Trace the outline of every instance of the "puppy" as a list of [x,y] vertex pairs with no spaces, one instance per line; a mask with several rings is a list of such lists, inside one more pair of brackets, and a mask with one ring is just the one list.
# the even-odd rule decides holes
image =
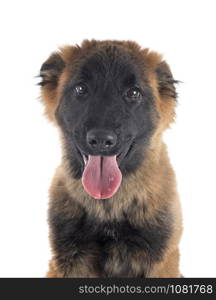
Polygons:
[[50,236],[52,256],[47,277],[132,277],[136,278],[159,277],[180,277],[179,264],[179,243],[182,231],[181,209],[176,188],[175,175],[169,161],[165,144],[162,139],[163,132],[173,121],[175,116],[176,96],[175,82],[168,65],[159,54],[142,48],[134,42],[126,41],[91,41],[85,40],[81,46],[67,46],[52,54],[40,69],[41,83],[41,96],[46,115],[59,129],[62,146],[62,161],[56,172],[50,190],[49,215]]

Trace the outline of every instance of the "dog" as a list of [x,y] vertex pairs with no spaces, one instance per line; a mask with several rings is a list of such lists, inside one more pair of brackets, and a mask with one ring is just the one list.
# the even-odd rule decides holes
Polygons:
[[41,100],[44,105],[46,117],[58,127],[62,146],[62,161],[56,172],[51,185],[48,217],[52,255],[46,277],[83,277],[87,278],[98,277],[104,278],[111,277],[155,278],[172,277],[181,277],[179,266],[179,244],[182,232],[182,223],[181,208],[176,185],[175,175],[169,160],[166,147],[163,141],[163,133],[175,119],[175,109],[177,101],[176,82],[166,61],[157,53],[141,47],[136,42],[108,40],[103,41],[91,40],[84,40],[81,45],[65,46],[53,53],[42,65],[40,70]]

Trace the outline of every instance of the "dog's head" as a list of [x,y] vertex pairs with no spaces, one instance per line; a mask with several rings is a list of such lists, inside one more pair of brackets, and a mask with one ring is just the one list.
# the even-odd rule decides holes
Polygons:
[[159,55],[146,49],[141,49],[136,43],[130,42],[108,41],[96,41],[84,41],[81,46],[66,46],[50,56],[46,62],[42,65],[40,73],[41,79],[42,99],[45,104],[47,116],[59,125],[63,134],[66,156],[69,161],[72,174],[76,179],[81,179],[85,189],[93,198],[110,198],[119,188],[122,177],[137,169],[145,158],[145,153],[151,145],[152,138],[156,132],[158,136],[173,121],[176,95],[175,82],[168,66]]

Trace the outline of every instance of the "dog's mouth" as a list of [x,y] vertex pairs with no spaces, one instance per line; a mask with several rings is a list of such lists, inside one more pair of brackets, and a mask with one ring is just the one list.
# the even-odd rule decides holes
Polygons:
[[96,199],[104,199],[111,198],[118,190],[121,184],[122,179],[122,175],[121,171],[119,167],[121,163],[131,150],[132,146],[129,146],[123,151],[117,155],[108,156],[104,156],[96,155],[98,156],[91,155],[87,155],[80,152],[84,163],[84,170],[82,176],[82,183],[85,190],[90,196]]

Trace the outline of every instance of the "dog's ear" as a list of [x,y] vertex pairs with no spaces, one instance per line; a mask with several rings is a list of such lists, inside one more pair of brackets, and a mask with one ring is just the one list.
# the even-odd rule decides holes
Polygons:
[[50,55],[50,56],[42,65],[40,71],[41,82],[38,84],[42,86],[42,87],[49,84],[52,84],[52,87],[56,86],[58,83],[58,81],[59,77],[63,70],[65,66],[65,64],[59,53],[54,53]]
[[40,71],[39,77],[41,77],[41,81],[39,84],[41,87],[41,99],[45,106],[45,113],[50,120],[55,121],[55,117],[54,116],[56,108],[58,104],[57,93],[57,89],[59,81],[60,76],[63,72],[66,65],[65,64],[62,58],[60,53],[56,52],[56,53],[51,54],[49,58],[42,64]]
[[172,98],[176,100],[177,98],[177,94],[175,86],[175,84],[179,82],[178,81],[174,79],[169,66],[165,61],[163,61],[157,66],[156,71],[158,83],[158,87],[159,93],[162,98],[168,98],[166,97]]

